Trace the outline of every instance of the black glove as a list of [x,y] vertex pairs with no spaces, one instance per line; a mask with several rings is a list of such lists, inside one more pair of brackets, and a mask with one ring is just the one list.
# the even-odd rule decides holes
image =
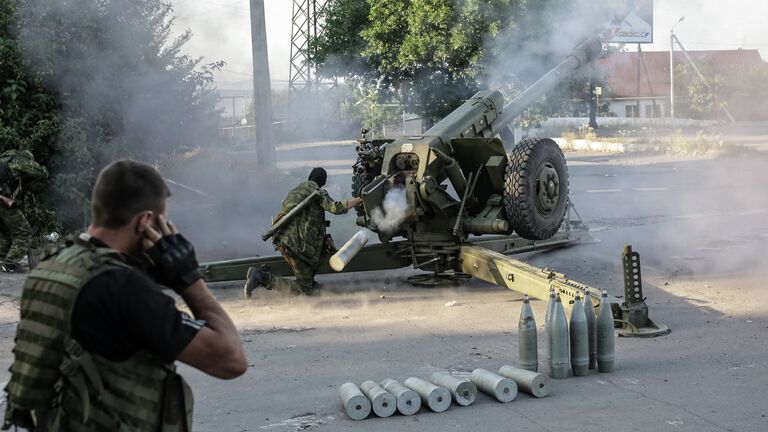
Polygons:
[[202,277],[198,269],[199,266],[197,262],[193,245],[180,234],[175,234],[159,238],[146,253],[155,263],[150,272],[158,282],[181,294],[184,290]]

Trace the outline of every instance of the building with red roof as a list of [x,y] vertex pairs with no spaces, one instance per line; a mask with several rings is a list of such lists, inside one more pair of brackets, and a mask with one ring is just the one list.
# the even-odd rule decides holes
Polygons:
[[[670,57],[668,51],[658,52],[615,52],[597,61],[597,67],[603,78],[601,104],[608,103],[610,112],[620,117],[668,117],[670,97]],[[725,101],[729,110],[737,120],[767,119],[768,84],[757,76],[768,77],[768,65],[760,56],[758,50],[746,49],[732,50],[688,51],[689,56],[708,80],[721,82]],[[675,117],[686,117],[690,115],[688,87],[696,75],[682,51],[675,51],[673,60],[676,68],[682,65],[687,71],[684,75],[679,72],[675,75]]]

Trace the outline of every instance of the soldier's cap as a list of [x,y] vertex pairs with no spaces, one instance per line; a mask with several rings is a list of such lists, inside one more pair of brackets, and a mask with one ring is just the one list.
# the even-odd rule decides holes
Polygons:
[[313,181],[320,187],[323,187],[326,183],[327,178],[327,174],[326,170],[320,167],[316,167],[312,169],[312,170],[309,176],[308,180]]

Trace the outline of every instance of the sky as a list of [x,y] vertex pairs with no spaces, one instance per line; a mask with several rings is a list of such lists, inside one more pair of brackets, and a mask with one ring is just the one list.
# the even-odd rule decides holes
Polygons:
[[[675,33],[687,50],[732,49],[758,49],[763,59],[768,60],[768,31],[764,20],[768,15],[768,0],[654,0],[654,43],[642,46],[644,51],[669,51],[669,30],[681,16],[686,18],[675,26]],[[192,30],[193,38],[186,46],[185,53],[194,56],[201,56],[210,61],[222,60],[227,63],[224,69],[216,75],[217,85],[221,88],[232,87],[234,82],[246,82],[251,79],[252,66],[250,36],[249,0],[171,0],[175,7],[177,33],[187,28]],[[292,5],[293,0],[264,0],[265,6],[271,80],[275,89],[287,86],[289,69]]]

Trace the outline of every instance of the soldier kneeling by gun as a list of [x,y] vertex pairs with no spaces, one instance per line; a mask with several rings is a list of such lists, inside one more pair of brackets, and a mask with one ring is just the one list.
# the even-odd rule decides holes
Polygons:
[[272,236],[275,247],[281,254],[292,269],[295,278],[286,278],[278,277],[252,266],[248,270],[244,290],[245,297],[249,298],[253,290],[258,286],[263,286],[269,289],[294,294],[310,294],[315,286],[314,276],[322,261],[335,252],[332,240],[326,233],[327,223],[324,216],[324,212],[340,215],[363,202],[361,198],[354,198],[344,201],[334,201],[322,187],[326,184],[327,174],[323,168],[313,168],[307,181],[301,183],[289,192],[282,204],[280,213],[276,218],[272,228],[261,238],[265,240]]

